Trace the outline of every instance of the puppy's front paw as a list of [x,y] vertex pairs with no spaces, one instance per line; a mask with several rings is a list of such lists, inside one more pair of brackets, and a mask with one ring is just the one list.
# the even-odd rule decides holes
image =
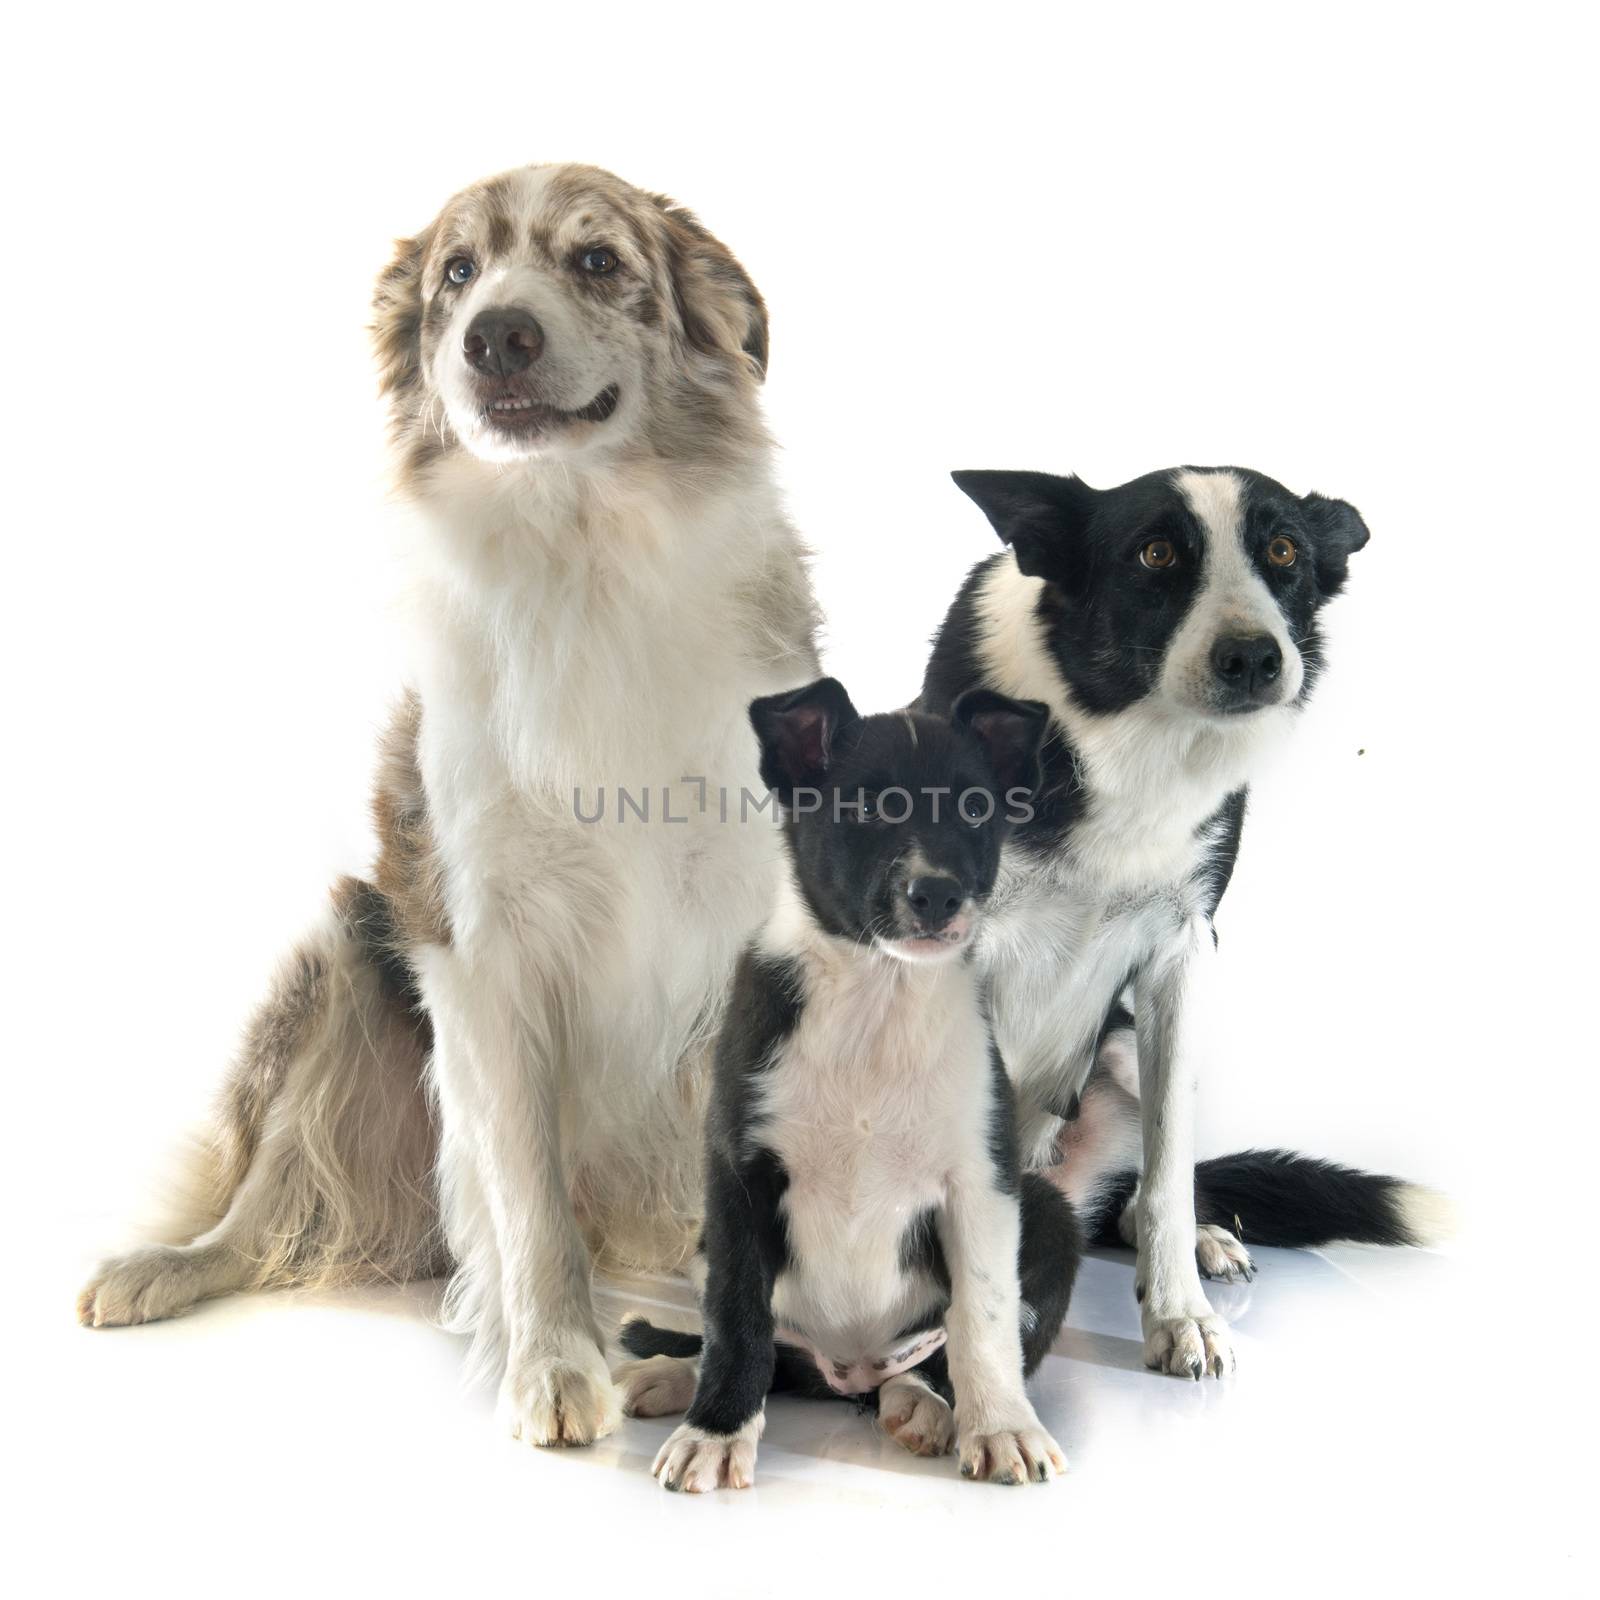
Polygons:
[[1066,1472],[1068,1463],[1060,1448],[1034,1416],[1013,1426],[986,1427],[987,1431],[961,1432],[957,1445],[961,1475],[965,1478],[1008,1485],[1047,1481]]
[[955,1419],[950,1406],[921,1379],[908,1373],[892,1377],[883,1384],[879,1392],[879,1420],[886,1432],[905,1449],[916,1455],[939,1456],[949,1453],[955,1433]]
[[1198,1380],[1207,1374],[1220,1378],[1234,1372],[1236,1362],[1226,1323],[1206,1310],[1196,1314],[1162,1317],[1146,1315],[1143,1357],[1146,1366],[1170,1375]]
[[666,1490],[699,1493],[721,1488],[747,1488],[753,1484],[757,1444],[765,1424],[763,1412],[732,1434],[714,1434],[688,1424],[681,1425],[664,1441],[651,1470]]
[[613,1431],[621,1420],[620,1400],[600,1350],[590,1342],[575,1340],[558,1354],[528,1360],[509,1371],[501,1387],[499,1409],[514,1437],[538,1446],[585,1445]]
[[699,1363],[695,1358],[657,1355],[621,1363],[613,1370],[613,1379],[619,1391],[624,1414],[636,1417],[654,1417],[680,1414],[688,1409],[693,1399],[698,1379]]

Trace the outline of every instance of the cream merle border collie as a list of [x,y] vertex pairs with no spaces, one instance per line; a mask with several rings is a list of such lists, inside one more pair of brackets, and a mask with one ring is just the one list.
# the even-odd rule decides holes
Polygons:
[[[398,253],[377,284],[374,329],[402,485],[419,518],[416,685],[386,737],[374,804],[382,848],[372,882],[341,882],[321,926],[294,952],[253,1021],[208,1141],[200,1206],[173,1238],[104,1263],[80,1299],[80,1318],[95,1326],[143,1322],[242,1287],[383,1275],[403,1279],[455,1267],[447,1307],[498,1384],[510,1430],[536,1444],[588,1442],[620,1417],[590,1302],[590,1245],[647,1265],[683,1259],[699,1221],[697,1130],[701,1080],[737,953],[769,905],[779,841],[770,816],[727,824],[704,796],[753,783],[757,763],[748,702],[816,677],[815,610],[800,543],[781,509],[758,393],[768,355],[765,304],[738,261],[683,208],[590,167],[522,168],[466,189]],[[579,821],[574,796],[623,785],[668,795],[677,825]]]

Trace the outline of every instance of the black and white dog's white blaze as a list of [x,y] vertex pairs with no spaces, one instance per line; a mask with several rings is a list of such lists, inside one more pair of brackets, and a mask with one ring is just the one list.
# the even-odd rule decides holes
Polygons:
[[1009,832],[1036,785],[1046,707],[979,689],[956,700],[946,716],[913,711],[861,718],[836,680],[825,679],[795,693],[752,704],[765,780],[782,803],[788,873],[769,921],[743,955],[719,1046],[708,1122],[706,1221],[702,1242],[704,1339],[627,1321],[620,1340],[634,1359],[617,1371],[626,1410],[643,1416],[689,1410],[656,1459],[654,1472],[669,1490],[748,1486],[769,1391],[871,1397],[890,1436],[920,1455],[958,1449],[962,1475],[1007,1483],[1047,1480],[1066,1465],[1024,1393],[1024,1378],[1044,1356],[1063,1320],[1080,1250],[1071,1203],[1041,1175],[1020,1173],[1012,1087],[994,1044],[979,970],[972,959]]
[[1234,1364],[1226,1329],[1207,1303],[1199,1276],[1249,1273],[1251,1263],[1233,1229],[1264,1243],[1317,1244],[1336,1238],[1420,1244],[1443,1224],[1440,1198],[1413,1186],[1273,1151],[1193,1164],[1192,1101],[1207,1041],[1207,971],[1214,951],[1213,915],[1234,867],[1252,767],[1292,726],[1322,666],[1318,618],[1369,535],[1353,506],[1315,494],[1299,496],[1259,472],[1181,467],[1104,491],[1040,472],[961,472],[954,476],[1009,547],[974,569],[937,635],[918,708],[942,714],[979,688],[1040,702],[1050,709],[1033,817],[1012,831],[973,957],[988,986],[995,1039],[1016,1084],[1024,1167],[1048,1168],[1094,1232],[1136,1244],[1146,1363],[1180,1376],[1222,1375]]

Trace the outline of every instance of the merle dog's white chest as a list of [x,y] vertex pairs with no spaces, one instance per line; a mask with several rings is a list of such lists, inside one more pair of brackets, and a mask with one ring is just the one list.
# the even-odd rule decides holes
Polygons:
[[799,1023],[763,1081],[758,1137],[781,1159],[788,1183],[782,1201],[790,1263],[777,1282],[773,1306],[779,1322],[803,1334],[818,1350],[839,1361],[852,1362],[883,1355],[912,1321],[935,1305],[938,1288],[903,1259],[907,1236],[919,1220],[942,1203],[953,1175],[984,1158],[990,1108],[988,1042],[969,970],[958,966],[922,972],[884,958],[866,958],[815,976]]

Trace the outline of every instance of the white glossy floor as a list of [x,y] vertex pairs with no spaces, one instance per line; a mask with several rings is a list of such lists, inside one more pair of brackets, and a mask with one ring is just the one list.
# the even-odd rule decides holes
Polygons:
[[[1593,1591],[1588,1481],[1551,1468],[1546,1439],[1513,1442],[1520,1423],[1557,1438],[1569,1419],[1536,1410],[1516,1348],[1461,1261],[1418,1252],[1262,1252],[1255,1285],[1214,1288],[1237,1329],[1241,1371],[1226,1383],[1168,1380],[1141,1369],[1129,1258],[1105,1252],[1087,1261],[1065,1333],[1034,1384],[1039,1409],[1072,1459],[1067,1480],[1011,1490],[960,1481],[951,1462],[909,1458],[845,1403],[773,1402],[754,1490],[695,1498],[663,1494],[647,1470],[669,1423],[636,1421],[588,1451],[541,1453],[499,1437],[489,1396],[460,1389],[460,1342],[431,1325],[434,1286],[336,1296],[284,1294],[217,1301],[174,1323],[95,1333],[71,1325],[69,1284],[22,1372],[12,1410],[20,1425],[12,1569],[40,1574],[26,1593],[313,1594],[564,1593],[739,1596],[1020,1592],[1221,1595],[1520,1591],[1532,1595]],[[605,1285],[606,1307],[689,1308],[683,1284],[649,1279]]]

